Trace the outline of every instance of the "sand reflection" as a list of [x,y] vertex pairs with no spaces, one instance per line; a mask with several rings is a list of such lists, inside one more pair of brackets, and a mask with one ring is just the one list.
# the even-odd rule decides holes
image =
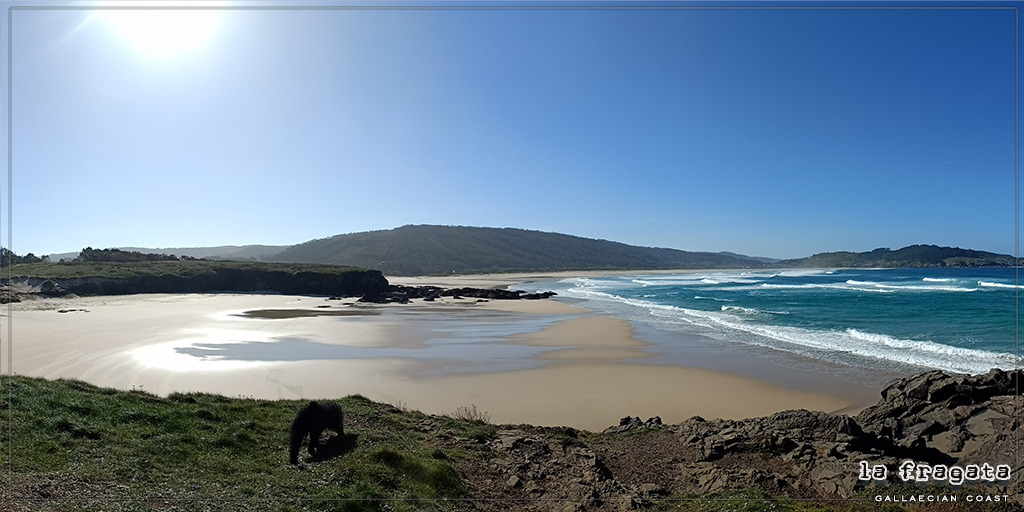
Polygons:
[[254,342],[266,342],[270,338],[261,332],[247,331],[208,330],[205,334],[173,341],[148,345],[131,350],[129,354],[143,367],[179,371],[223,371],[243,369],[263,365],[269,361],[233,359],[215,351],[199,354],[189,352],[190,348],[206,345],[219,345],[223,346],[242,345]]
[[324,309],[309,310],[305,309],[270,309],[250,310],[231,315],[245,318],[274,319],[304,318],[324,316],[364,316],[381,315],[379,311],[360,309],[351,309],[337,310],[324,308]]
[[[212,328],[193,328],[180,331],[181,339],[148,345],[130,350],[129,354],[144,367],[182,372],[235,370],[264,365],[278,365],[306,361],[328,361],[382,359],[405,359],[426,362],[427,375],[473,372],[506,371],[539,367],[547,362],[539,356],[555,347],[510,342],[510,337],[536,333],[576,315],[529,315],[500,311],[462,311],[440,316],[419,311],[393,310],[381,315],[381,311],[333,311],[325,308],[321,310],[280,309],[258,309],[215,315],[219,320],[233,322],[237,326],[250,325],[254,327],[240,329]],[[353,316],[323,323],[314,316]],[[282,321],[271,324],[260,322],[257,328],[254,319]]]

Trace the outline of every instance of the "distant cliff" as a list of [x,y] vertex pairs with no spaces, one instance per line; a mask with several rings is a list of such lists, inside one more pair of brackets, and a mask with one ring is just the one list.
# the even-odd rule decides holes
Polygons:
[[277,264],[246,262],[216,261],[153,261],[148,262],[114,263],[109,262],[39,263],[16,265],[9,269],[10,279],[2,279],[5,285],[20,285],[33,288],[44,294],[57,296],[69,293],[80,295],[113,295],[143,293],[183,293],[268,291],[289,294],[358,295],[389,290],[389,284],[380,271],[351,267],[327,265]]

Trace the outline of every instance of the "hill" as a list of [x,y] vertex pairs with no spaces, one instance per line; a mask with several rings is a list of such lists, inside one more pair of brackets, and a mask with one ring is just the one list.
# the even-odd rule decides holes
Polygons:
[[273,256],[270,260],[279,262],[344,264],[378,269],[388,275],[427,275],[462,273],[575,270],[634,270],[700,268],[754,268],[764,266],[761,261],[736,255],[633,246],[622,243],[585,238],[562,234],[513,228],[493,228],[450,226],[408,225],[396,229],[338,235],[293,246]]
[[[122,251],[158,254],[173,254],[183,258],[198,258],[243,261],[342,265],[376,269],[388,275],[435,275],[483,273],[585,270],[647,270],[670,269],[892,267],[1008,267],[1014,264],[1013,256],[974,250],[928,245],[914,245],[895,250],[881,248],[866,252],[826,252],[804,258],[783,260],[749,256],[728,252],[693,252],[668,248],[639,247],[612,241],[586,238],[564,234],[512,228],[418,225],[408,225],[394,229],[337,235],[292,246],[259,245],[154,249],[127,247]],[[5,264],[29,263],[40,259],[31,254],[21,257],[11,254],[4,257]],[[49,261],[72,260],[80,252],[49,255]]]
[[982,251],[927,245],[913,245],[893,251],[888,248],[880,248],[872,251],[859,253],[849,252],[835,252],[821,253],[805,258],[778,261],[775,265],[779,267],[812,267],[816,268],[861,267],[899,268],[916,267],[1009,267],[1014,265],[1014,257],[1010,255],[998,254]]

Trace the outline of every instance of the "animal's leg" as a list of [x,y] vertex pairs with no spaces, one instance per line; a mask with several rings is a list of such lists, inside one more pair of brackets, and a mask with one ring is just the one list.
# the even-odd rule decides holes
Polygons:
[[323,430],[319,429],[311,432],[310,436],[309,449],[309,453],[314,456],[319,447],[319,441]]

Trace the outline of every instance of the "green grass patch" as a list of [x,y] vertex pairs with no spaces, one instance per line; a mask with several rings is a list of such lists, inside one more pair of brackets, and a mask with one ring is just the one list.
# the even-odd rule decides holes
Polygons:
[[[323,510],[368,511],[454,510],[453,501],[466,496],[466,489],[451,463],[452,454],[439,451],[427,436],[403,426],[402,412],[357,395],[339,399],[347,417],[346,438],[327,441],[327,447],[345,445],[329,458],[293,466],[288,463],[288,436],[291,420],[304,401],[267,401],[198,393],[174,393],[164,399],[141,391],[122,391],[100,388],[78,381],[2,376],[0,380],[12,411],[13,429],[0,432],[3,449],[0,465],[11,463],[15,474],[34,482],[41,474],[57,482],[51,496],[81,497],[81,488],[93,489],[91,496],[129,500],[172,498],[177,509],[188,510],[201,498],[237,500],[216,502],[217,510]],[[158,510],[161,505],[127,500],[110,506],[117,510]],[[54,503],[57,510],[89,510],[89,502]],[[355,419],[374,428],[353,426]],[[13,442],[13,458],[5,449]]]

